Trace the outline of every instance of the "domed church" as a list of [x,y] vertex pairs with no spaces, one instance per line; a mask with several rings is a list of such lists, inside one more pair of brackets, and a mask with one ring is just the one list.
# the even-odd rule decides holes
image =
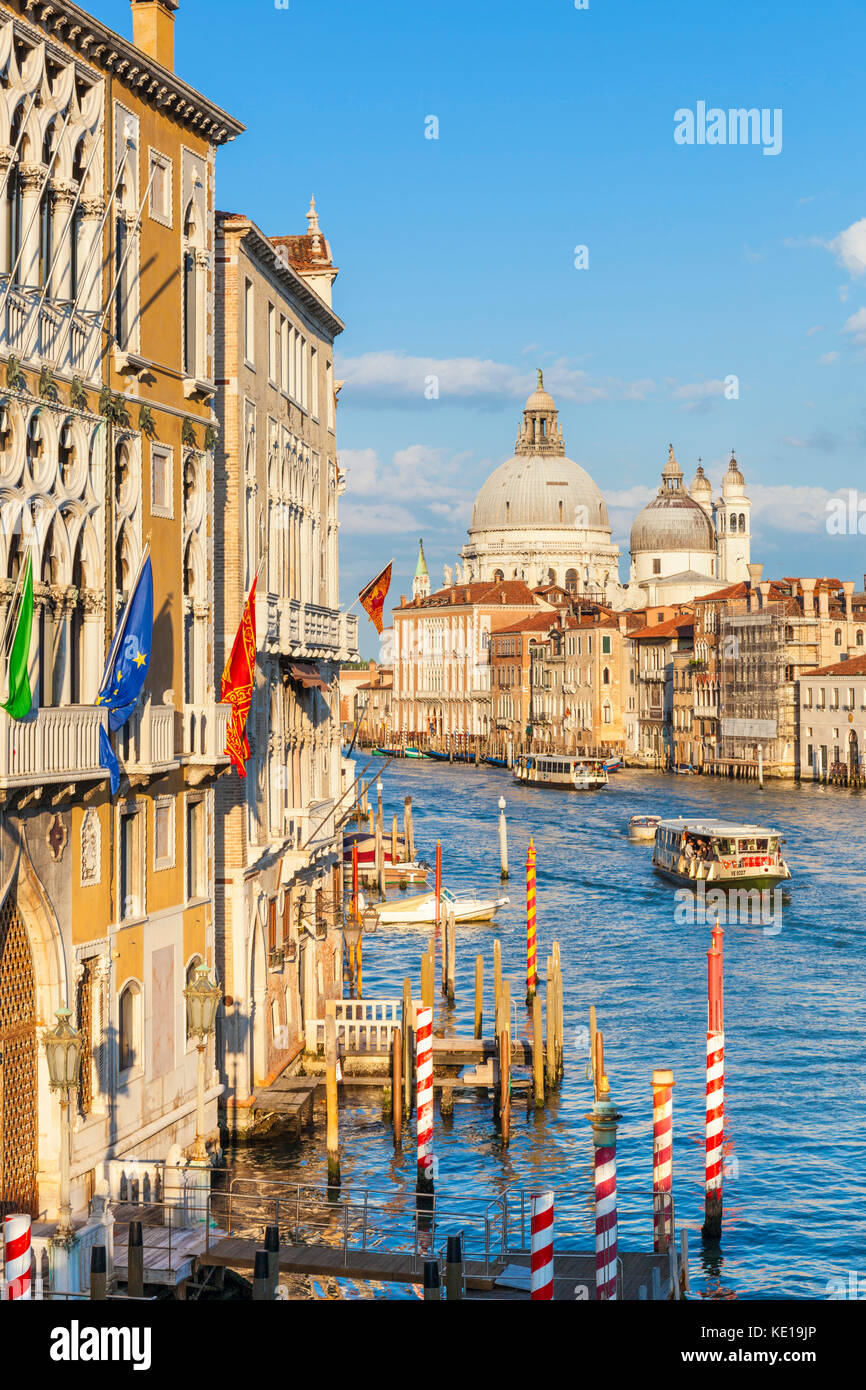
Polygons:
[[[689,489],[671,444],[657,495],[636,516],[630,538],[631,566],[628,586],[619,580],[619,549],[614,543],[605,497],[587,470],[567,456],[554,398],[545,389],[539,369],[537,387],[526,402],[513,456],[493,471],[479,491],[457,574],[457,583],[519,579],[532,588],[555,583],[572,594],[601,602],[617,610],[683,602],[749,577],[751,501],[745,494],[745,480],[733,455],[717,499],[701,464]],[[446,586],[452,583],[452,570],[446,566]]]
[[567,457],[554,399],[545,389],[540,369],[537,388],[527,399],[513,457],[498,467],[485,482],[475,501],[467,545],[461,550],[463,580],[523,579],[528,585],[557,584],[575,594],[584,594],[610,602],[620,588],[618,571],[619,549],[611,542],[611,528],[605,499],[586,469]]
[[720,497],[714,504],[711,484],[700,463],[690,489],[685,488],[682,470],[670,444],[668,459],[662,473],[662,484],[655,498],[637,516],[631,530],[631,584],[640,586],[650,604],[674,604],[749,578],[750,538],[749,518],[751,503],[745,494],[745,480],[733,455],[723,479]]

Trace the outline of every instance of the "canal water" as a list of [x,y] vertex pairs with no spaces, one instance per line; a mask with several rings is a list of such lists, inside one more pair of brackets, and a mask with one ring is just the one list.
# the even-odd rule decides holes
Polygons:
[[[520,1031],[526,1032],[524,867],[530,834],[537,850],[539,964],[543,966],[554,939],[561,943],[564,984],[565,1077],[548,1109],[536,1115],[514,1097],[511,1144],[504,1151],[493,1129],[491,1103],[457,1095],[451,1122],[435,1121],[439,1192],[495,1194],[510,1185],[533,1187],[547,1179],[582,1195],[583,1211],[572,1234],[591,1249],[592,1197],[591,1084],[587,1078],[589,1006],[596,1006],[612,1097],[621,1113],[617,1149],[621,1247],[651,1249],[651,1073],[658,1066],[674,1071],[674,1187],[678,1225],[689,1223],[692,1295],[708,1298],[825,1298],[856,1276],[864,1289],[866,1239],[861,1158],[866,1109],[864,976],[866,972],[866,796],[833,788],[750,783],[625,770],[598,793],[572,793],[516,785],[505,769],[400,761],[384,773],[386,820],[412,795],[417,853],[432,863],[437,837],[442,840],[445,885],[498,894],[497,802],[506,796],[511,866],[510,902],[494,923],[458,927],[456,1007],[442,1013],[437,987],[437,1021],[471,1036],[475,954],[485,955],[485,1018],[491,1015],[493,940],[499,935]],[[710,927],[677,921],[675,890],[651,872],[650,847],[629,844],[625,829],[630,815],[656,813],[753,821],[781,830],[794,880],[777,922],[728,924],[724,933],[726,1066],[725,1214],[721,1249],[702,1246],[707,951]],[[396,1157],[378,1091],[354,1089],[341,1097],[341,1137],[343,1184],[406,1192],[414,1188],[413,1122]],[[367,997],[399,996],[406,975],[420,994],[420,960],[433,928],[386,928],[364,939],[364,992]],[[292,1145],[275,1134],[228,1155],[237,1171],[317,1184],[325,1181],[324,1114],[319,1106],[314,1137]],[[342,1285],[342,1296],[371,1295]]]

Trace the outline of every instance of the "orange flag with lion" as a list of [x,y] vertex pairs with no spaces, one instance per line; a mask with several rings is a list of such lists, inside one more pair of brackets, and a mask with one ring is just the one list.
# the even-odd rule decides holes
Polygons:
[[390,587],[392,568],[392,561],[359,594],[359,600],[378,633],[382,634],[384,605]]

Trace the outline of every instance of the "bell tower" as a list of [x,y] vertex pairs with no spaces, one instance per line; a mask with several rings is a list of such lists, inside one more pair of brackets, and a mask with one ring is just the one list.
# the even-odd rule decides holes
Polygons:
[[423,548],[423,538],[419,543],[419,554],[413,581],[413,599],[417,599],[429,597],[430,591],[430,580]]

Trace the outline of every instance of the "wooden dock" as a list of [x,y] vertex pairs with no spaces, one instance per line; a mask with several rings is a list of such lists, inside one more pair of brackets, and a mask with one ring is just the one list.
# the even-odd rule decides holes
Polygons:
[[255,1108],[257,1112],[275,1115],[294,1123],[299,1132],[305,1124],[312,1123],[315,1094],[321,1078],[313,1077],[280,1075],[269,1087],[255,1089]]
[[[419,1252],[417,1263],[412,1251],[398,1252],[347,1249],[342,1246],[302,1244],[280,1246],[279,1265],[280,1273],[419,1285],[423,1282],[424,1253]],[[464,1269],[467,1297],[507,1301],[529,1300],[529,1254],[512,1253],[489,1261],[466,1259]],[[562,1301],[595,1300],[595,1253],[565,1251],[554,1256],[554,1299]],[[669,1255],[622,1252],[621,1299],[640,1299],[642,1287],[646,1298],[652,1299],[653,1268],[657,1268],[663,1298],[671,1297],[671,1263]],[[256,1250],[261,1249],[261,1242],[232,1236],[214,1240],[212,1234],[209,1249],[200,1255],[201,1264],[210,1267],[227,1267],[248,1273],[253,1269]],[[521,1276],[513,1277],[518,1269],[526,1271],[526,1288],[513,1287]],[[506,1284],[497,1283],[505,1276]]]

